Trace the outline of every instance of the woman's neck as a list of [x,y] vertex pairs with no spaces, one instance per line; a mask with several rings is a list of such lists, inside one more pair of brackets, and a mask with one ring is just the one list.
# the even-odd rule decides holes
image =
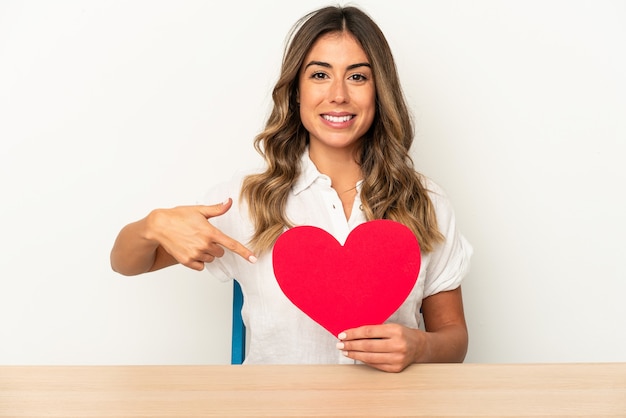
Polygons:
[[356,159],[357,154],[352,150],[335,150],[335,152],[321,152],[316,149],[309,150],[309,155],[312,161],[320,172],[328,176],[331,180],[331,185],[335,190],[342,203],[346,219],[350,218],[352,207],[357,193],[356,188],[357,182],[362,179],[362,175],[361,168]]
[[[310,147],[309,152],[309,156],[312,161],[320,172],[330,177],[333,181],[333,187],[342,185],[348,183],[350,188],[355,186],[357,181],[362,178],[361,168],[357,160],[357,152],[354,148],[346,149],[319,149],[319,147]],[[339,192],[342,190],[336,190]]]

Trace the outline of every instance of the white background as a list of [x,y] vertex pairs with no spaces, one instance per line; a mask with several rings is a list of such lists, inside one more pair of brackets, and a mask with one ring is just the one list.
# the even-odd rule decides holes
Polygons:
[[[108,257],[114,239],[121,226],[146,215],[152,208],[194,203],[208,187],[260,161],[251,146],[269,111],[271,89],[277,77],[285,37],[294,20],[327,1],[2,1],[0,10],[0,364],[180,364],[229,363],[231,288],[207,275],[179,267],[130,279],[111,272]],[[418,168],[449,191],[461,228],[476,250],[472,270],[463,287],[471,341],[467,362],[626,361],[626,221],[626,167],[626,1],[425,1],[365,0],[357,2],[377,20],[392,46],[418,130],[413,153]]]

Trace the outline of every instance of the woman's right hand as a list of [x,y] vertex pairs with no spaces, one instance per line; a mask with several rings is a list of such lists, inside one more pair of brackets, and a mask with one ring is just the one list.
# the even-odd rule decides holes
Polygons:
[[236,253],[250,262],[257,262],[253,252],[239,242],[225,234],[211,224],[208,219],[225,214],[232,207],[232,200],[230,199],[222,203],[208,206],[201,205],[176,207],[169,209],[156,209],[143,219],[125,226],[120,232],[111,251],[111,263],[113,270],[125,275],[134,275],[156,270],[178,263],[195,270],[202,270],[205,263],[211,262],[217,257],[223,256],[225,249]]
[[179,263],[195,270],[202,270],[205,263],[210,263],[217,257],[223,256],[226,248],[251,262],[257,261],[253,253],[241,243],[223,233],[207,221],[211,218],[222,215],[228,211],[232,205],[232,199],[216,205],[206,206],[201,205],[193,206],[182,206],[169,209],[156,209],[148,215],[147,222],[149,234],[146,238],[156,240],[161,247]]

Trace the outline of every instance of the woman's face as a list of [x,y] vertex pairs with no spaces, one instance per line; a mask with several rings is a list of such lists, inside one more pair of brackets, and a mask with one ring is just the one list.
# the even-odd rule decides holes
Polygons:
[[302,123],[309,133],[311,150],[320,151],[324,149],[342,149],[353,150],[358,147],[359,141],[369,129],[375,116],[375,85],[369,61],[364,51],[350,33],[332,33],[320,37],[313,45],[306,57],[300,71],[298,97]]

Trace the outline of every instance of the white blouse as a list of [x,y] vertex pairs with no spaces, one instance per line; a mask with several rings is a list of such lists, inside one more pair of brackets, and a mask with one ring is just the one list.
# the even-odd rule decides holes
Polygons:
[[[336,347],[337,338],[298,309],[281,291],[273,272],[271,250],[260,256],[254,265],[234,253],[226,251],[225,255],[211,263],[206,263],[206,270],[219,279],[225,281],[235,278],[240,283],[244,297],[242,316],[249,335],[245,364],[300,364],[353,363],[351,359],[344,357]],[[468,271],[472,248],[456,228],[454,213],[449,201],[440,187],[427,179],[426,187],[435,208],[440,232],[445,236],[445,240],[431,253],[422,253],[420,272],[415,287],[402,305],[386,322],[400,324],[413,328],[422,327],[420,310],[422,299],[439,292],[457,288]],[[296,225],[310,225],[324,229],[343,244],[352,229],[367,220],[360,208],[360,195],[361,183],[357,184],[357,193],[350,219],[346,220],[341,201],[333,188],[329,177],[320,173],[306,152],[301,159],[302,174],[290,191],[285,214]],[[233,199],[233,206],[225,215],[209,219],[211,223],[226,234],[246,245],[253,235],[254,227],[249,217],[246,204],[238,199],[244,175],[238,175],[228,182],[212,188],[199,203],[210,205],[221,202],[229,197]]]

